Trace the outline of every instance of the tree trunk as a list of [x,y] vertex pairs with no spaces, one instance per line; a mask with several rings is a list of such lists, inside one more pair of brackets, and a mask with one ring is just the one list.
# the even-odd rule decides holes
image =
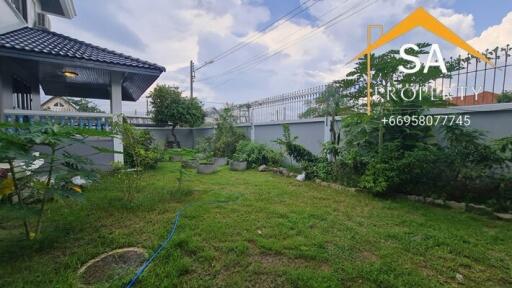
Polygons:
[[[13,184],[15,192],[16,193],[18,197],[18,201],[19,205],[22,210],[26,210],[24,205],[21,191],[16,178],[16,174],[13,161],[9,160],[8,162],[10,171],[11,172],[11,176],[13,180]],[[25,235],[27,240],[31,240],[30,228],[26,216],[24,216],[23,225],[24,225]]]
[[55,157],[56,151],[55,147],[51,147],[52,151],[51,152],[51,156],[49,164],[49,169],[48,176],[45,187],[45,191],[43,193],[43,198],[41,203],[40,212],[39,216],[37,220],[36,232],[35,236],[38,237],[41,231],[42,227],[42,222],[44,215],[44,214],[46,207],[46,203],[48,200],[48,196],[53,175],[53,171],[55,162]]
[[[336,118],[336,117],[333,113],[330,123],[330,129],[331,139],[331,143],[333,146],[337,145],[337,135],[335,126]],[[337,157],[337,153],[333,150],[331,154],[332,160],[335,161],[336,161]]]
[[173,136],[175,144],[176,144],[177,148],[181,148],[181,145],[175,133],[175,131],[176,125],[172,125],[171,130],[171,135]]

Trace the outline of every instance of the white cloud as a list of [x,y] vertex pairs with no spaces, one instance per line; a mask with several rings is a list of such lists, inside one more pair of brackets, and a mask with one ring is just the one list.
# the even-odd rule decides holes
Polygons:
[[[367,2],[356,0],[322,0],[309,9],[307,18],[298,17],[280,26],[272,32],[237,52],[198,72],[198,79],[219,74],[258,55],[274,52],[285,45],[294,43],[287,49],[247,71],[243,71],[196,84],[195,95],[208,101],[238,103],[317,85],[343,77],[349,68],[345,63],[366,46],[366,25],[371,24],[383,24],[389,29],[419,5],[424,5],[444,23],[465,37],[474,37],[474,25],[472,16],[459,14],[451,10],[439,8],[438,1],[412,0],[379,0],[373,5],[355,15],[349,15]],[[65,34],[166,66],[167,71],[158,82],[178,85],[188,93],[188,66],[190,60],[206,61],[245,39],[251,39],[258,34],[257,29],[267,25],[271,14],[269,8],[263,5],[263,1],[229,0],[155,0],[151,1],[129,0],[93,1],[82,1],[80,5],[96,5],[105,9],[112,21],[118,21],[123,25],[145,44],[143,48],[127,45],[118,40],[100,37],[95,29],[108,29],[109,27],[90,28],[73,21],[54,19],[54,29]],[[345,13],[337,24],[328,29],[314,32],[317,26],[342,13]],[[144,111],[144,98],[139,104],[126,104]],[[301,41],[295,41],[308,33],[312,36]],[[93,15],[85,15],[87,21],[94,21]],[[296,4],[290,3],[290,10]],[[82,12],[78,9],[79,18]]]
[[432,8],[429,12],[441,22],[452,30],[463,39],[467,39],[473,37],[475,34],[474,24],[474,20],[473,15],[469,14],[464,14],[456,13],[454,10],[442,8]]
[[512,12],[509,12],[502,20],[500,24],[490,27],[483,31],[479,36],[474,38],[469,41],[469,43],[479,50],[491,49],[497,46],[505,46],[512,43]]

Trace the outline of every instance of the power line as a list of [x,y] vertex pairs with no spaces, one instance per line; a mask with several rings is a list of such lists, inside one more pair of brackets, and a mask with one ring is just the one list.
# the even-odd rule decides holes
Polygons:
[[290,20],[296,16],[299,15],[316,4],[322,0],[307,0],[302,3],[296,7],[266,26],[262,29],[256,34],[251,37],[247,40],[239,43],[235,45],[229,49],[221,53],[210,60],[211,63],[218,61],[236,52],[264,36]]
[[363,5],[358,5],[354,6],[348,10],[341,13],[337,15],[308,33],[296,39],[287,42],[283,45],[276,49],[271,54],[265,53],[252,58],[245,62],[230,68],[226,71],[216,75],[214,75],[197,81],[206,81],[236,72],[240,73],[250,69],[269,59],[299,42],[314,35],[322,29],[328,29],[332,27],[338,23],[351,17],[359,13],[370,6],[376,3],[378,1],[374,1]]
[[236,52],[250,44],[269,33],[290,20],[296,16],[302,13],[316,4],[322,0],[306,0],[299,5],[265,27],[256,34],[252,36],[249,40],[239,43],[227,50],[208,61],[207,61],[200,66],[196,68],[194,63],[191,59],[190,64],[190,97],[193,98],[193,88],[196,76],[196,72],[201,69],[222,59]]
[[[325,30],[330,28],[343,20],[347,19],[356,14],[375,3],[375,2],[365,5],[358,10],[352,13],[347,16],[347,11],[340,14],[330,20],[319,27],[300,37],[296,39],[286,43],[283,45],[270,55],[257,58],[250,63],[244,65],[240,68],[231,72],[233,73],[237,72],[238,73],[244,72],[253,68],[254,67],[287,49],[296,44],[304,40],[316,35],[321,30],[325,28]],[[344,16],[348,17],[340,18]]]

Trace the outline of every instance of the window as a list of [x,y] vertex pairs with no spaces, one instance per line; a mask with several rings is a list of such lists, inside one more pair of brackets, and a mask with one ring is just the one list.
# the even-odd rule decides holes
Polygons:
[[11,2],[19,13],[20,13],[25,21],[28,22],[27,4],[26,0],[10,0]]
[[61,102],[57,102],[52,106],[57,107],[64,107],[64,106]]

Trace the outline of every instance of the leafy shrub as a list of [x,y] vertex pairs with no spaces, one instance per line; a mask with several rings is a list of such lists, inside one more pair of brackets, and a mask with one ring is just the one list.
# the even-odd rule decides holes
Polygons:
[[137,129],[133,126],[127,123],[122,123],[116,128],[121,134],[123,138],[124,158],[126,166],[133,168],[148,169],[152,169],[156,168],[157,164],[162,158],[163,154],[163,150],[154,145],[154,140],[147,130]]
[[311,162],[302,162],[301,165],[303,169],[306,173],[306,177],[308,180],[317,178],[322,180],[332,182],[330,181],[335,181],[336,176],[334,163],[328,160],[328,158],[324,156],[325,157],[318,157],[315,161]]
[[360,186],[373,194],[379,195],[391,193],[401,193],[428,196],[435,194],[440,197],[445,197],[446,189],[446,185],[448,178],[446,156],[443,150],[437,145],[432,145],[420,144],[411,151],[404,151],[400,149],[400,143],[385,143],[380,152],[374,154],[370,162],[360,180]]
[[237,144],[246,138],[242,131],[235,126],[235,119],[231,107],[225,107],[221,113],[215,130],[215,134],[213,138],[212,145],[212,152],[215,157],[232,157],[236,150]]
[[397,145],[393,144],[387,144],[382,147],[382,153],[376,154],[373,160],[369,164],[365,172],[360,179],[360,186],[373,194],[378,195],[386,194],[396,188],[400,182],[400,173],[402,173],[399,162],[402,157],[400,150],[397,150]]
[[336,179],[335,166],[333,162],[329,160],[328,155],[333,155],[333,149],[339,149],[330,145],[325,145],[321,156],[319,157],[314,154],[301,145],[295,142],[299,137],[292,137],[290,131],[289,126],[285,124],[283,127],[283,134],[282,138],[277,139],[276,143],[282,146],[290,158],[300,165],[302,169],[306,172],[306,177],[308,180],[317,178],[326,181],[335,181]]
[[448,197],[457,200],[462,200],[474,202],[485,202],[493,198],[496,194],[500,186],[500,171],[506,171],[500,168],[506,163],[506,159],[491,145],[485,142],[484,134],[477,130],[464,128],[455,126],[446,126],[444,129],[444,135],[448,145],[445,149],[448,168],[445,169],[451,174],[449,180],[446,184],[450,189]]
[[282,153],[276,151],[262,144],[254,143],[250,141],[245,140],[238,143],[235,154],[233,155],[233,159],[239,161],[247,161],[248,167],[254,167],[262,165],[277,166],[282,162],[283,158]]
[[204,155],[205,157],[210,158],[213,156],[213,149],[214,143],[213,145],[214,137],[212,136],[207,136],[201,139],[200,139],[196,147],[198,152]]
[[296,141],[298,138],[297,136],[293,137],[291,135],[289,126],[286,123],[283,127],[283,138],[278,138],[275,142],[283,147],[288,155],[296,162],[300,164],[303,163],[313,163],[318,161],[318,157],[308,150],[301,145],[296,143]]

